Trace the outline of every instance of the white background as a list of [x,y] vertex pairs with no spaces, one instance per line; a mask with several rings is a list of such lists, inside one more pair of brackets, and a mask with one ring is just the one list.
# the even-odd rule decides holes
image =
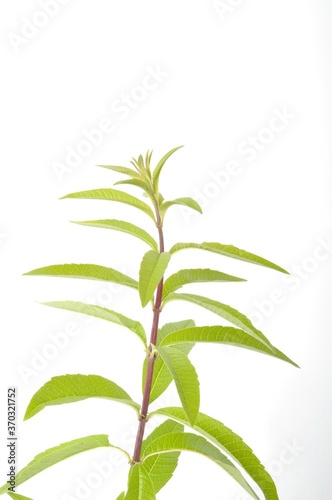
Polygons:
[[[96,282],[21,277],[24,272],[44,265],[69,262],[96,263],[116,268],[136,278],[145,245],[128,236],[69,224],[69,219],[124,218],[154,231],[146,217],[123,205],[89,201],[57,201],[64,193],[108,186],[122,177],[93,165],[101,163],[128,165],[130,158],[153,147],[155,160],[174,146],[185,145],[168,163],[162,175],[161,189],[165,197],[194,196],[204,206],[204,216],[184,214],[179,208],[170,209],[165,229],[167,247],[177,241],[218,241],[239,246],[276,262],[290,270],[295,278],[287,281],[276,272],[202,252],[190,251],[175,255],[170,271],[185,267],[211,267],[249,279],[248,283],[193,286],[186,289],[230,304],[252,317],[271,341],[301,365],[301,370],[263,355],[221,346],[197,346],[191,355],[201,381],[201,410],[219,419],[241,435],[272,473],[282,500],[330,499],[331,379],[331,183],[331,5],[325,0],[255,0],[222,2],[230,8],[224,13],[211,1],[85,0],[64,2],[52,16],[40,15],[42,2],[21,0],[1,3],[1,122],[2,154],[0,235],[1,283],[1,348],[0,435],[1,479],[6,480],[6,392],[9,384],[19,387],[19,464],[21,468],[40,451],[68,440],[95,433],[109,433],[111,441],[132,451],[132,440],[136,428],[135,415],[129,409],[107,401],[94,400],[46,409],[29,421],[22,421],[30,397],[52,376],[67,373],[97,373],[120,383],[136,400],[140,400],[140,368],[144,354],[138,341],[127,331],[97,320],[87,324],[84,317],[43,306],[36,301],[95,298],[99,303],[141,320],[148,327],[152,315],[148,308],[142,312],[135,292]],[[115,499],[126,483],[127,464],[114,465],[118,456],[101,449],[72,458],[40,474],[18,489],[21,493],[37,499]],[[159,493],[160,500],[174,498],[241,500],[248,498],[224,472],[202,457],[184,454],[172,481]],[[77,148],[86,131],[98,128],[102,119],[113,120],[113,129],[84,157],[76,158],[77,165],[60,172],[59,163],[65,165],[68,148]],[[194,317],[198,324],[218,324],[218,317],[188,304],[175,302],[163,314],[163,322]],[[68,344],[32,372],[35,354],[43,355],[52,335],[72,328],[77,336],[66,336]],[[98,482],[95,466],[104,461],[113,466],[113,473],[96,488],[78,492],[77,485]],[[277,111],[292,116],[279,132],[266,131]],[[249,139],[258,136],[264,139],[252,154],[243,152]],[[163,395],[162,404],[179,404],[173,388]],[[237,174],[225,174],[231,161],[237,162]],[[151,70],[162,74],[154,81],[146,76]],[[128,94],[132,104],[119,107]],[[213,182],[213,175],[223,179],[223,185]],[[31,21],[44,27],[31,28]],[[153,88],[144,91],[143,82]]]

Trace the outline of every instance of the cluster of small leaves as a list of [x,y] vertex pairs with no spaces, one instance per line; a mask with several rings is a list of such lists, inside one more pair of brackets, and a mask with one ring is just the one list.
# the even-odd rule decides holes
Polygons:
[[[190,319],[166,324],[159,328],[155,346],[148,342],[145,330],[141,323],[118,312],[92,304],[73,301],[56,301],[44,303],[49,306],[95,317],[128,328],[142,342],[147,352],[142,371],[142,389],[144,393],[149,355],[153,355],[154,362],[152,383],[149,394],[149,403],[157,400],[174,380],[181,406],[161,408],[147,415],[148,420],[157,415],[167,419],[142,442],[140,461],[135,462],[127,451],[112,445],[106,435],[87,436],[53,447],[36,456],[16,477],[16,487],[49,467],[71,456],[100,447],[113,447],[126,455],[130,466],[127,489],[116,500],[154,500],[159,490],[172,478],[181,452],[190,451],[206,456],[229,474],[253,499],[261,498],[247,481],[243,473],[252,480],[266,500],[279,500],[274,481],[247,444],[235,433],[219,421],[200,412],[200,391],[197,373],[188,356],[193,347],[198,343],[227,344],[256,351],[297,365],[270,343],[263,333],[257,329],[245,315],[230,306],[204,296],[178,292],[184,285],[201,282],[241,282],[246,280],[212,269],[182,269],[163,280],[170,260],[179,250],[196,249],[211,252],[286,273],[284,269],[263,258],[235,247],[214,242],[192,243],[177,243],[166,253],[147,231],[130,222],[112,219],[74,221],[78,224],[124,232],[145,242],[151,248],[143,256],[137,280],[114,269],[94,264],[58,264],[36,269],[26,274],[34,276],[48,276],[97,280],[117,283],[137,290],[143,308],[150,302],[154,308],[157,287],[162,291],[161,310],[177,299],[202,307],[233,325],[198,326]],[[142,211],[154,221],[160,233],[166,213],[172,205],[181,204],[201,213],[201,208],[195,200],[187,197],[165,201],[159,191],[160,174],[166,161],[178,148],[174,148],[162,157],[152,172],[151,167],[151,152],[132,160],[133,168],[105,165],[100,166],[130,177],[115,184],[134,186],[142,190],[151,203],[147,203],[123,191],[108,188],[72,193],[63,198],[108,200],[128,204]],[[54,377],[36,392],[26,410],[25,419],[31,418],[48,406],[77,402],[89,398],[105,398],[131,407],[140,420],[140,406],[127,392],[114,382],[98,375],[69,374]],[[32,500],[9,490],[7,483],[0,490],[0,494],[6,493],[15,500]]]

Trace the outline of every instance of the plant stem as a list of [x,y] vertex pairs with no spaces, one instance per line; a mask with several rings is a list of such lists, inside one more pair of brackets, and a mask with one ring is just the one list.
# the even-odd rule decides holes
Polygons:
[[[146,377],[138,429],[136,439],[132,465],[140,461],[140,457],[146,422],[147,422],[147,417],[152,385],[155,359],[156,359],[155,354],[153,350],[153,346],[156,345],[158,331],[160,312],[160,307],[162,302],[163,282],[162,278],[158,285],[155,300],[153,311],[153,318],[150,339],[150,343],[147,356],[147,364],[148,362]],[[164,240],[162,222],[158,207],[156,207],[157,225],[159,236],[159,247],[160,253],[164,252]]]

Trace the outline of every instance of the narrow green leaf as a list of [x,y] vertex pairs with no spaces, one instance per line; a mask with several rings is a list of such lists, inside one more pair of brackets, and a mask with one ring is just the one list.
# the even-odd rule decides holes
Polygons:
[[132,398],[119,386],[110,380],[97,375],[66,375],[54,377],[38,390],[32,398],[25,413],[24,420],[26,420],[37,414],[47,406],[57,405],[71,403],[84,400],[88,398],[105,398],[125,404],[139,411],[140,406],[132,400]]
[[[161,356],[158,356],[154,364],[154,369],[152,385],[150,398],[150,402],[152,402],[159,398],[166,390],[173,380],[172,374],[170,372],[167,366],[164,362]],[[174,347],[185,355],[188,355],[194,346],[194,344],[188,344],[190,343],[182,345],[178,344]],[[143,366],[142,380],[143,390],[144,391],[147,367],[147,361],[145,358]]]
[[58,264],[39,268],[26,273],[23,275],[36,276],[48,276],[66,278],[70,278],[85,279],[105,281],[117,283],[126,286],[137,289],[138,285],[137,281],[130,277],[114,269],[98,265],[92,264]]
[[137,463],[130,469],[128,483],[128,490],[125,496],[125,500],[156,500],[156,497],[152,481],[145,469],[144,465],[140,463]]
[[173,200],[169,201],[165,201],[161,204],[160,208],[160,212],[163,219],[169,207],[176,205],[181,205],[186,206],[202,214],[202,209],[200,205],[193,199],[189,197],[183,197]]
[[143,308],[151,300],[156,289],[163,276],[169,262],[171,255],[167,252],[160,253],[154,250],[149,250],[144,256],[141,263],[139,275],[139,283],[138,287],[141,301]]
[[122,492],[117,498],[116,500],[125,500],[125,492]]
[[141,189],[146,193],[152,193],[151,189],[147,183],[141,180],[131,179],[127,180],[124,180],[115,182],[114,185],[114,186],[119,185],[131,185],[137,187]]
[[[173,378],[169,370],[165,364],[161,356],[158,356],[155,361],[150,397],[150,403],[156,400],[168,387],[173,380]],[[165,335],[173,331],[196,325],[193,320],[185,320],[177,322],[165,324],[158,332],[158,344]],[[188,355],[191,350],[194,346],[194,344],[188,344],[180,345],[180,344],[175,347],[186,355]],[[145,358],[143,363],[142,378],[142,393],[144,391],[147,369],[147,359]]]
[[71,198],[78,199],[94,199],[103,200],[114,201],[127,204],[132,206],[144,212],[148,215],[155,221],[155,218],[151,208],[148,205],[137,198],[129,194],[122,191],[117,190],[110,188],[102,188],[100,189],[95,189],[91,190],[72,193],[64,196],[59,199],[67,199]]
[[199,410],[200,398],[200,394],[198,377],[194,367],[187,356],[180,351],[171,347],[162,347],[158,346],[157,349],[160,355],[171,373],[175,383],[182,405],[191,424],[194,425]]
[[116,172],[132,177],[134,179],[142,179],[142,178],[138,172],[129,168],[120,166],[102,165],[96,165],[103,168],[109,169]]
[[151,152],[147,151],[145,158],[145,163],[146,169],[148,173],[148,174],[151,178],[151,162],[152,150]]
[[[177,466],[180,453],[178,452],[171,452],[168,454],[163,454],[151,456],[144,461],[144,466],[153,484],[155,492],[158,493],[167,483],[172,477]],[[183,432],[184,428],[183,425],[178,423],[173,420],[166,420],[153,431],[151,433],[143,442],[142,447],[142,453],[144,453],[145,448],[156,439],[163,435],[166,435],[172,432]]]
[[155,168],[153,174],[153,186],[156,192],[158,191],[159,181],[160,175],[163,167],[166,162],[170,156],[183,147],[182,145],[171,150],[164,155],[158,163]]
[[[202,435],[210,440],[215,445],[228,453],[230,457],[243,467],[243,468],[261,489],[266,500],[278,500],[278,496],[274,482],[272,478],[248,445],[243,442],[242,438],[216,419],[210,417],[202,413],[199,413],[194,427],[193,428]],[[176,407],[169,407],[156,410],[152,415],[162,415],[173,419],[177,422],[191,426],[182,408]]]
[[178,330],[196,326],[194,320],[190,319],[186,319],[186,320],[177,321],[164,324],[158,331],[157,340],[157,345],[159,345],[164,338],[169,334]]
[[237,468],[224,454],[220,452],[218,448],[209,442],[202,436],[186,432],[180,433],[175,432],[170,434],[162,436],[153,441],[145,450],[143,458],[143,465],[145,460],[151,456],[162,453],[166,453],[170,451],[191,451],[202,455],[210,459],[224,470],[244,488],[251,496],[257,500],[260,498],[255,493]]
[[180,288],[186,284],[201,282],[241,282],[246,280],[223,273],[215,270],[207,269],[183,269],[172,275],[165,281],[163,289],[163,299],[165,299],[169,293],[173,292]]
[[78,221],[71,221],[77,224],[87,226],[100,228],[109,229],[120,231],[131,235],[136,237],[147,243],[152,249],[157,250],[158,246],[157,242],[151,237],[149,233],[137,226],[128,222],[119,220],[111,219],[106,219],[104,220]]
[[32,499],[25,496],[19,495],[21,494],[11,492],[7,492],[8,495],[14,500],[32,500]]
[[171,333],[163,339],[162,344],[164,346],[182,344],[187,342],[192,343],[219,343],[232,345],[252,350],[275,357],[298,367],[295,363],[280,351],[273,346],[269,347],[259,339],[253,337],[246,332],[237,328],[222,326],[201,326],[197,327],[189,328]]
[[230,306],[224,304],[206,297],[190,294],[170,293],[165,300],[165,303],[174,300],[183,300],[200,306],[208,310],[225,319],[239,328],[245,331],[254,337],[260,339],[268,347],[273,348],[270,342],[261,331],[254,327],[251,321],[246,316]]
[[131,162],[130,160],[130,162],[141,175],[143,179],[144,175],[145,177],[144,165],[142,168],[142,165],[133,157]]
[[171,248],[170,253],[174,253],[181,250],[188,249],[199,249],[208,251],[229,257],[240,260],[250,263],[259,265],[279,271],[283,273],[290,274],[286,270],[267,260],[261,257],[246,251],[238,248],[232,245],[224,245],[219,243],[211,242],[204,242],[200,244],[196,243],[177,243]]
[[74,301],[53,301],[43,303],[43,305],[75,312],[98,318],[120,325],[130,330],[136,334],[146,347],[147,342],[145,330],[139,322],[131,319],[119,313],[100,306]]
[[141,169],[143,170],[145,169],[143,157],[142,155],[139,155],[137,162]]
[[[166,420],[157,427],[143,440],[141,450],[143,455],[146,448],[155,440],[161,436],[163,436],[173,432],[183,432],[185,426],[181,423],[177,422],[171,417],[171,419]],[[148,469],[147,468],[146,463],[144,468]]]
[[[16,475],[16,486],[18,486],[49,467],[80,453],[101,447],[113,447],[109,442],[107,435],[91,435],[93,436],[84,437],[70,441],[49,449],[39,454],[25,467]],[[0,494],[6,493],[8,489],[8,485],[7,483],[0,488]],[[126,455],[128,454],[122,450]]]

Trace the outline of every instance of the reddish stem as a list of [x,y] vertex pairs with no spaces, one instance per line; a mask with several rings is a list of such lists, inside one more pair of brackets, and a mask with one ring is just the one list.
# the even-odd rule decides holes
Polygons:
[[[163,280],[162,278],[158,285],[156,295],[153,312],[153,318],[150,339],[150,344],[148,350],[147,361],[148,363],[144,390],[138,429],[136,439],[132,465],[140,461],[140,457],[146,422],[147,422],[146,416],[147,417],[152,385],[153,376],[155,359],[156,359],[152,349],[155,344],[156,346],[160,313],[160,309],[162,301],[163,284]],[[157,220],[157,224],[159,235],[159,247],[160,253],[164,252],[164,239],[163,235],[162,222],[160,217],[159,210],[156,210]]]

